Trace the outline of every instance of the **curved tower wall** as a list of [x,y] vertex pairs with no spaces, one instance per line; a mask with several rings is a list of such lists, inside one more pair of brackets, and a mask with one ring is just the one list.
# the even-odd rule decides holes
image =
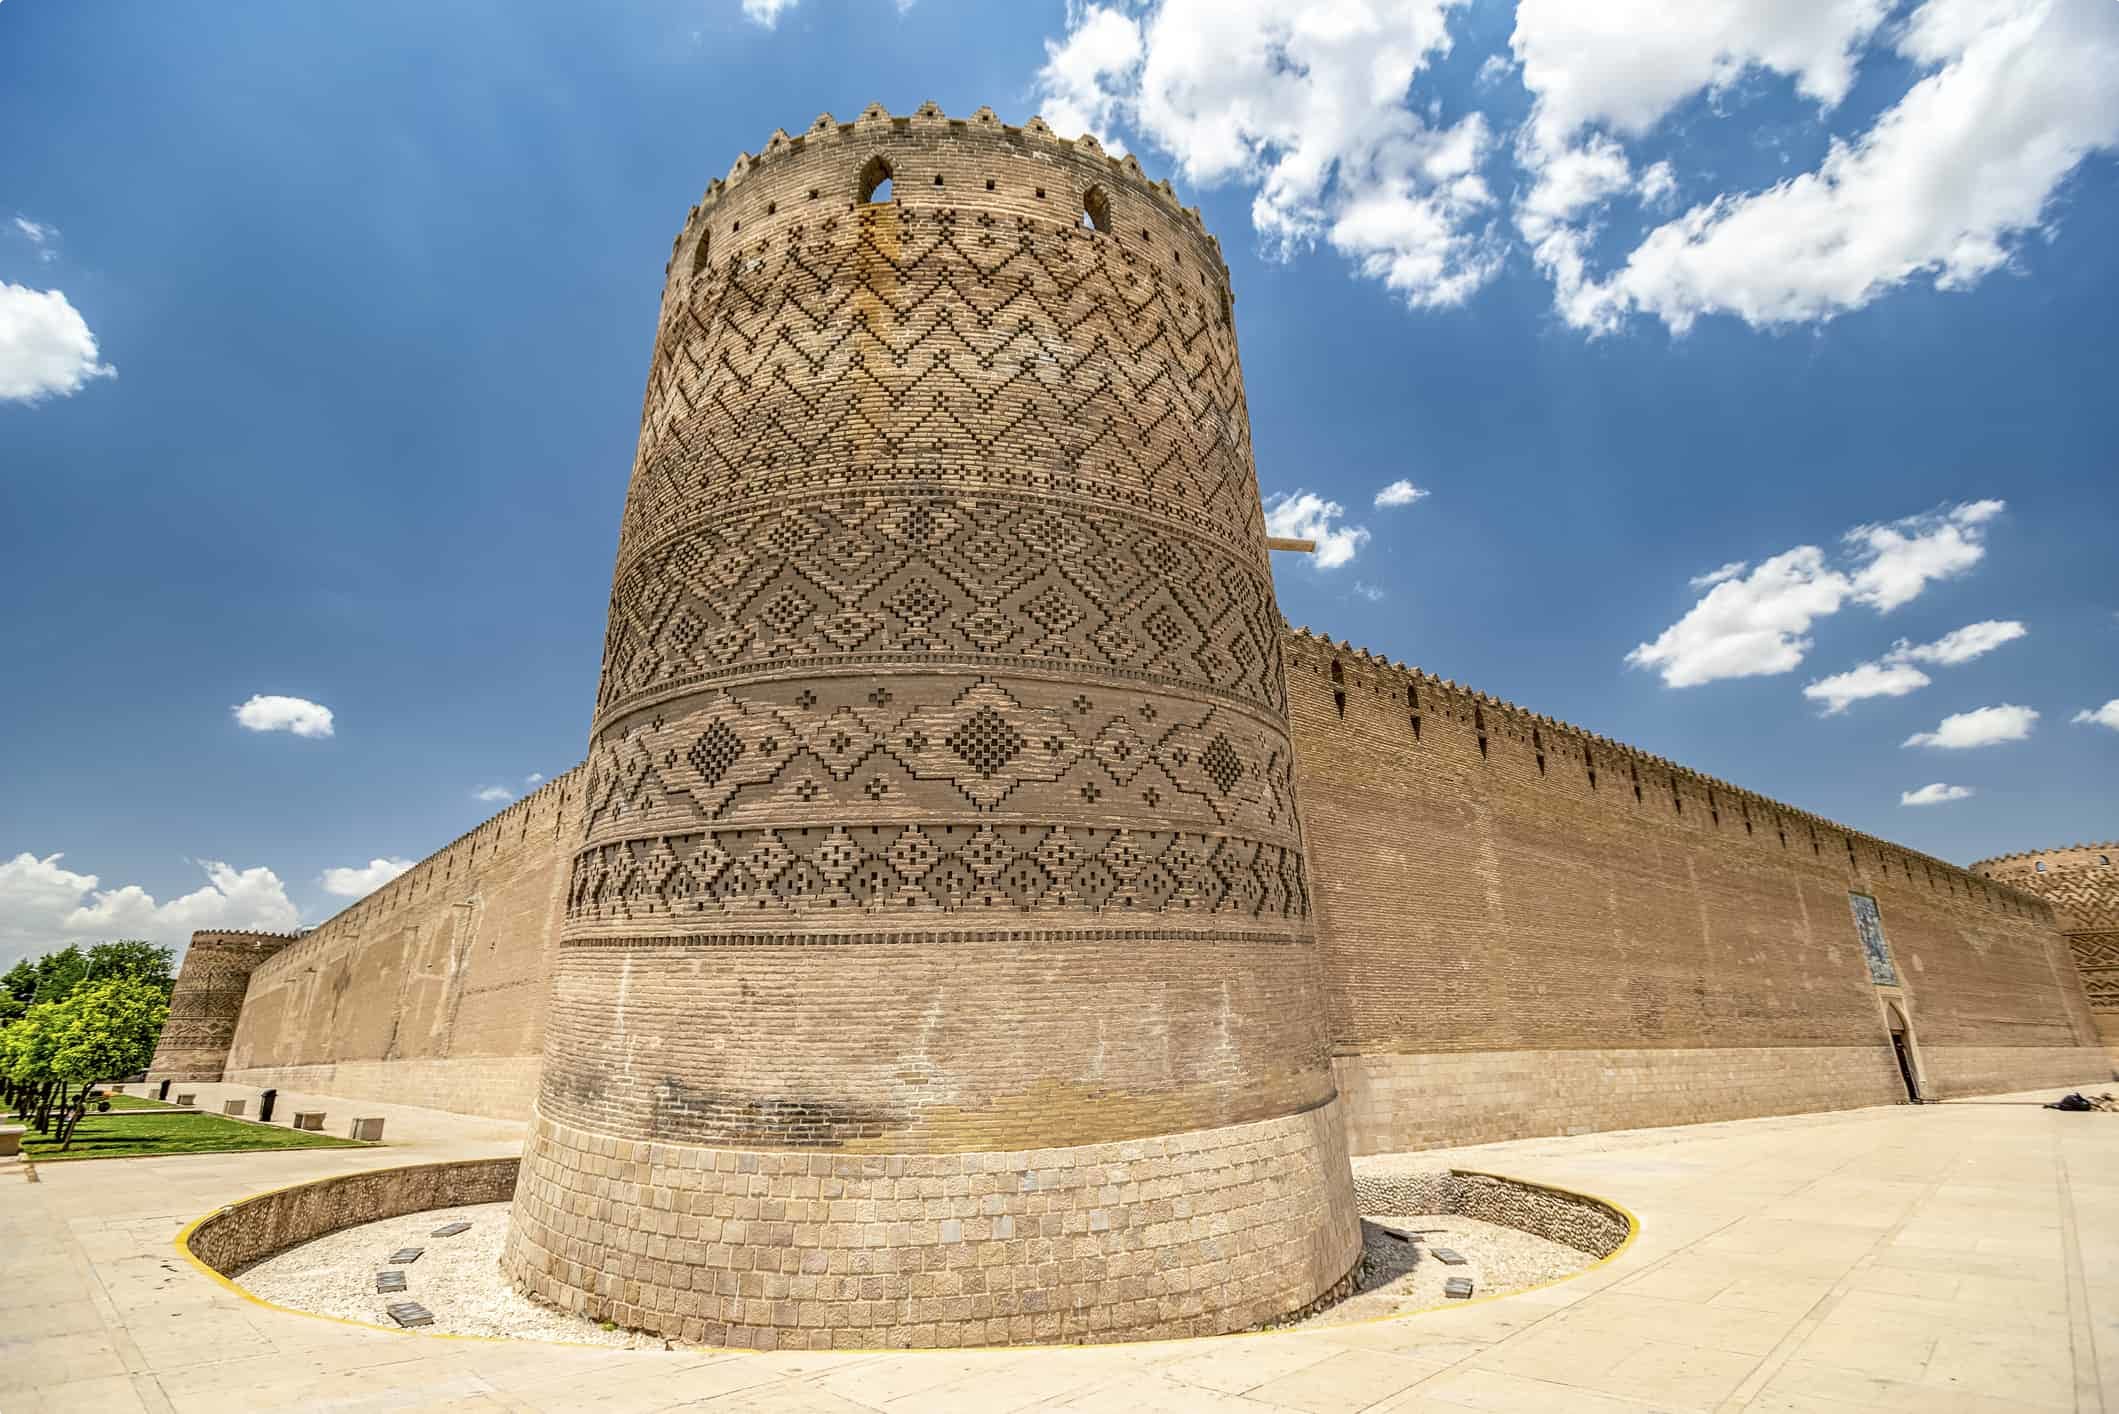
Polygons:
[[146,1073],[148,1081],[221,1082],[244,1009],[246,993],[253,971],[298,939],[294,934],[215,930],[194,932],[183,958],[170,1000],[169,1013]]
[[2119,1063],[2119,861],[2119,840],[2014,854],[1976,862],[1970,870],[2046,899],[2069,939],[2074,961],[2107,1053]]
[[[1309,1307],[1345,1282],[1360,1239],[1331,1071],[1293,778],[1281,650],[1224,266],[1196,214],[1088,141],[927,109],[910,118],[829,119],[739,162],[689,218],[672,254],[617,562],[584,817],[554,970],[542,1082],[504,1263],[527,1293],[595,1317],[712,1343],[817,1347],[1145,1337],[1238,1330]],[[887,171],[890,201],[862,200]]]

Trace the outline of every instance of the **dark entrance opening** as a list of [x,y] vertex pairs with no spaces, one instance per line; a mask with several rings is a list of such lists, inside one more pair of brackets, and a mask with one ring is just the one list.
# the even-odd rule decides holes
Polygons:
[[1893,1049],[1909,1101],[1913,1103],[1920,1103],[1920,1096],[1914,1068],[1905,1033],[1894,1029],[1890,1034]]
[[277,1089],[267,1089],[261,1094],[259,1108],[259,1122],[271,1122],[277,1095]]

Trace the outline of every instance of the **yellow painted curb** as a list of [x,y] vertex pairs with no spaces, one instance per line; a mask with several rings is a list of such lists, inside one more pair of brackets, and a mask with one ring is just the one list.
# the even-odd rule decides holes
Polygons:
[[[674,1350],[763,1356],[782,1353],[864,1355],[962,1354],[971,1352],[1088,1351],[1117,1346],[1133,1348],[1200,1341],[1277,1338],[1299,1333],[1354,1329],[1408,1320],[1437,1312],[1456,1310],[1548,1289],[1578,1279],[1615,1261],[1634,1245],[1642,1226],[1633,1211],[1613,1200],[1547,1183],[1484,1171],[1452,1168],[1452,1174],[1483,1177],[1573,1197],[1615,1212],[1626,1221],[1627,1234],[1612,1251],[1579,1271],[1531,1286],[1327,1326],[1290,1327],[1199,1336],[1166,1337],[1149,1340],[951,1347],[868,1347],[786,1351],[733,1347],[678,1345]],[[198,1257],[190,1248],[190,1236],[205,1223],[261,1198],[327,1182],[388,1169],[366,1169],[252,1193],[191,1221],[178,1233],[173,1246],[187,1262],[221,1287],[254,1305],[285,1314],[393,1335],[490,1343],[551,1345],[566,1348],[613,1350],[643,1349],[585,1342],[419,1330],[391,1327],[284,1306],[257,1296]]]

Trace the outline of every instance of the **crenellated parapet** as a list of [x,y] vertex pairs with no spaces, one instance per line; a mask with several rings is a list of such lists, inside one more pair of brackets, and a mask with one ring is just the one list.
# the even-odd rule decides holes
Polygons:
[[1872,835],[1625,743],[1325,635],[1283,624],[1288,675],[1328,684],[1343,715],[1350,694],[1387,697],[1405,720],[1409,740],[1437,727],[1467,735],[1476,742],[1480,761],[1506,769],[1501,756],[1532,766],[1531,781],[1551,781],[1557,770],[1595,790],[1619,791],[1636,805],[1667,810],[1675,820],[1739,834],[1761,848],[1805,851],[1817,860],[1842,860],[1855,878],[1877,871],[1946,896],[1966,898],[2002,914],[2053,922],[2052,900],[2006,874],[1989,875],[1980,864],[1968,869]]
[[2040,897],[2049,904],[2069,939],[2075,965],[2099,1024],[2115,1054],[2119,1054],[2119,840],[2020,852],[1981,860],[1970,866],[1974,873]]

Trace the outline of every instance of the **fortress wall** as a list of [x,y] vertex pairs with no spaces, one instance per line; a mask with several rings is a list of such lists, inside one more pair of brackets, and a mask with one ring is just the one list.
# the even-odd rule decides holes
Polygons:
[[2047,899],[2069,941],[2073,958],[2106,1050],[2119,1063],[2119,862],[2119,841],[2008,855],[1974,863],[1971,871]]
[[[2110,1074],[2063,938],[2041,900],[1471,691],[1299,632],[1284,647],[1338,1079],[1354,1153],[1896,1102],[1905,1096],[1886,1030],[1887,1001],[1909,1016],[1924,1094],[1935,1096],[2081,1083]],[[1872,983],[1856,931],[1849,893],[1875,898],[1900,985]]]
[[227,1081],[401,1102],[507,1118],[527,1117],[534,1096],[543,1039],[549,954],[557,937],[567,857],[579,831],[580,768],[555,779],[288,946],[253,973],[227,1060]]

